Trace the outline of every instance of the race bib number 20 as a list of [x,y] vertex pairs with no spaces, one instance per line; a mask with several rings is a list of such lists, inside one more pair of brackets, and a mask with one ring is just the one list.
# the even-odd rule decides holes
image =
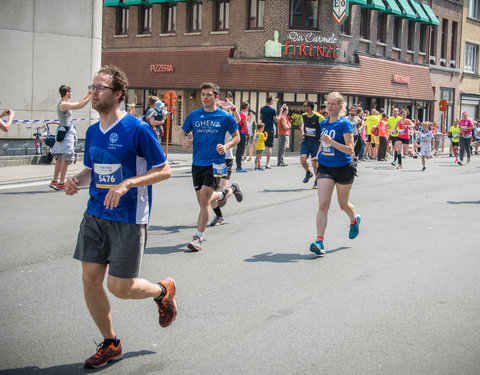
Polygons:
[[124,180],[123,179],[121,164],[102,164],[94,163],[94,171],[95,183],[97,188],[108,189],[117,185]]

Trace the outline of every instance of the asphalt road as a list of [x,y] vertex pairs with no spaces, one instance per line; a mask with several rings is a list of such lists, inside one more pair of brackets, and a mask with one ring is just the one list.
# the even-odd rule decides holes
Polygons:
[[[403,171],[394,170],[387,162],[362,162],[350,199],[362,217],[359,238],[348,240],[348,218],[338,207],[334,193],[325,241],[327,254],[318,258],[307,249],[315,237],[316,192],[302,182],[303,173],[296,158],[286,167],[262,172],[234,173],[233,180],[240,183],[245,193],[244,203],[229,200],[224,209],[227,224],[206,230],[203,252],[191,253],[185,248],[194,233],[198,211],[189,170],[175,169],[172,178],[155,186],[153,209],[141,276],[155,282],[166,277],[173,277],[177,284],[178,317],[171,327],[159,328],[156,308],[152,300],[128,301],[111,298],[113,322],[124,349],[124,359],[100,370],[107,374],[480,374],[480,246],[478,224],[480,201],[480,157],[476,156],[468,166],[455,166],[451,157],[428,160],[426,172],[421,172],[420,160],[407,159]],[[83,369],[83,360],[92,354],[101,338],[87,311],[83,298],[80,264],[72,256],[79,225],[88,197],[87,189],[70,198],[45,186],[11,188],[0,191],[1,254],[0,275],[1,299],[0,374],[76,374],[99,372]]]

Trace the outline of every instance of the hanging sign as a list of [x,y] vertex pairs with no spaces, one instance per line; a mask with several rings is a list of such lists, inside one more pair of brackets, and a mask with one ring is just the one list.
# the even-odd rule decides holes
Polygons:
[[342,25],[344,21],[348,18],[349,0],[333,0],[333,16],[337,24]]

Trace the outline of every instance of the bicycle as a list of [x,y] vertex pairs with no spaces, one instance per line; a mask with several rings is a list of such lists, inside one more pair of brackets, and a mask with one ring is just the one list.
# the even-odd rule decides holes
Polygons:
[[35,155],[43,155],[46,163],[49,164],[53,161],[53,154],[51,153],[51,149],[55,142],[55,136],[50,132],[49,125],[60,125],[56,122],[50,122],[39,126],[27,126],[27,129],[36,129],[36,132],[31,135],[35,137]]

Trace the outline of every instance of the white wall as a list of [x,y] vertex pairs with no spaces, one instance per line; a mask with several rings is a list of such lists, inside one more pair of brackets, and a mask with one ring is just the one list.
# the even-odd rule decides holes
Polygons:
[[[16,113],[15,120],[51,120],[57,118],[56,106],[60,98],[58,89],[61,84],[72,86],[72,101],[77,101],[83,98],[95,72],[100,68],[101,56],[102,0],[1,0],[0,21],[0,44],[2,48],[2,67],[0,71],[0,109],[13,108]],[[26,128],[29,124],[19,125],[15,123],[8,133],[1,132],[0,139],[31,139],[31,131]],[[74,118],[94,118],[99,117],[88,104],[83,110],[74,111]],[[74,122],[78,129],[78,137],[83,138],[90,121]]]

